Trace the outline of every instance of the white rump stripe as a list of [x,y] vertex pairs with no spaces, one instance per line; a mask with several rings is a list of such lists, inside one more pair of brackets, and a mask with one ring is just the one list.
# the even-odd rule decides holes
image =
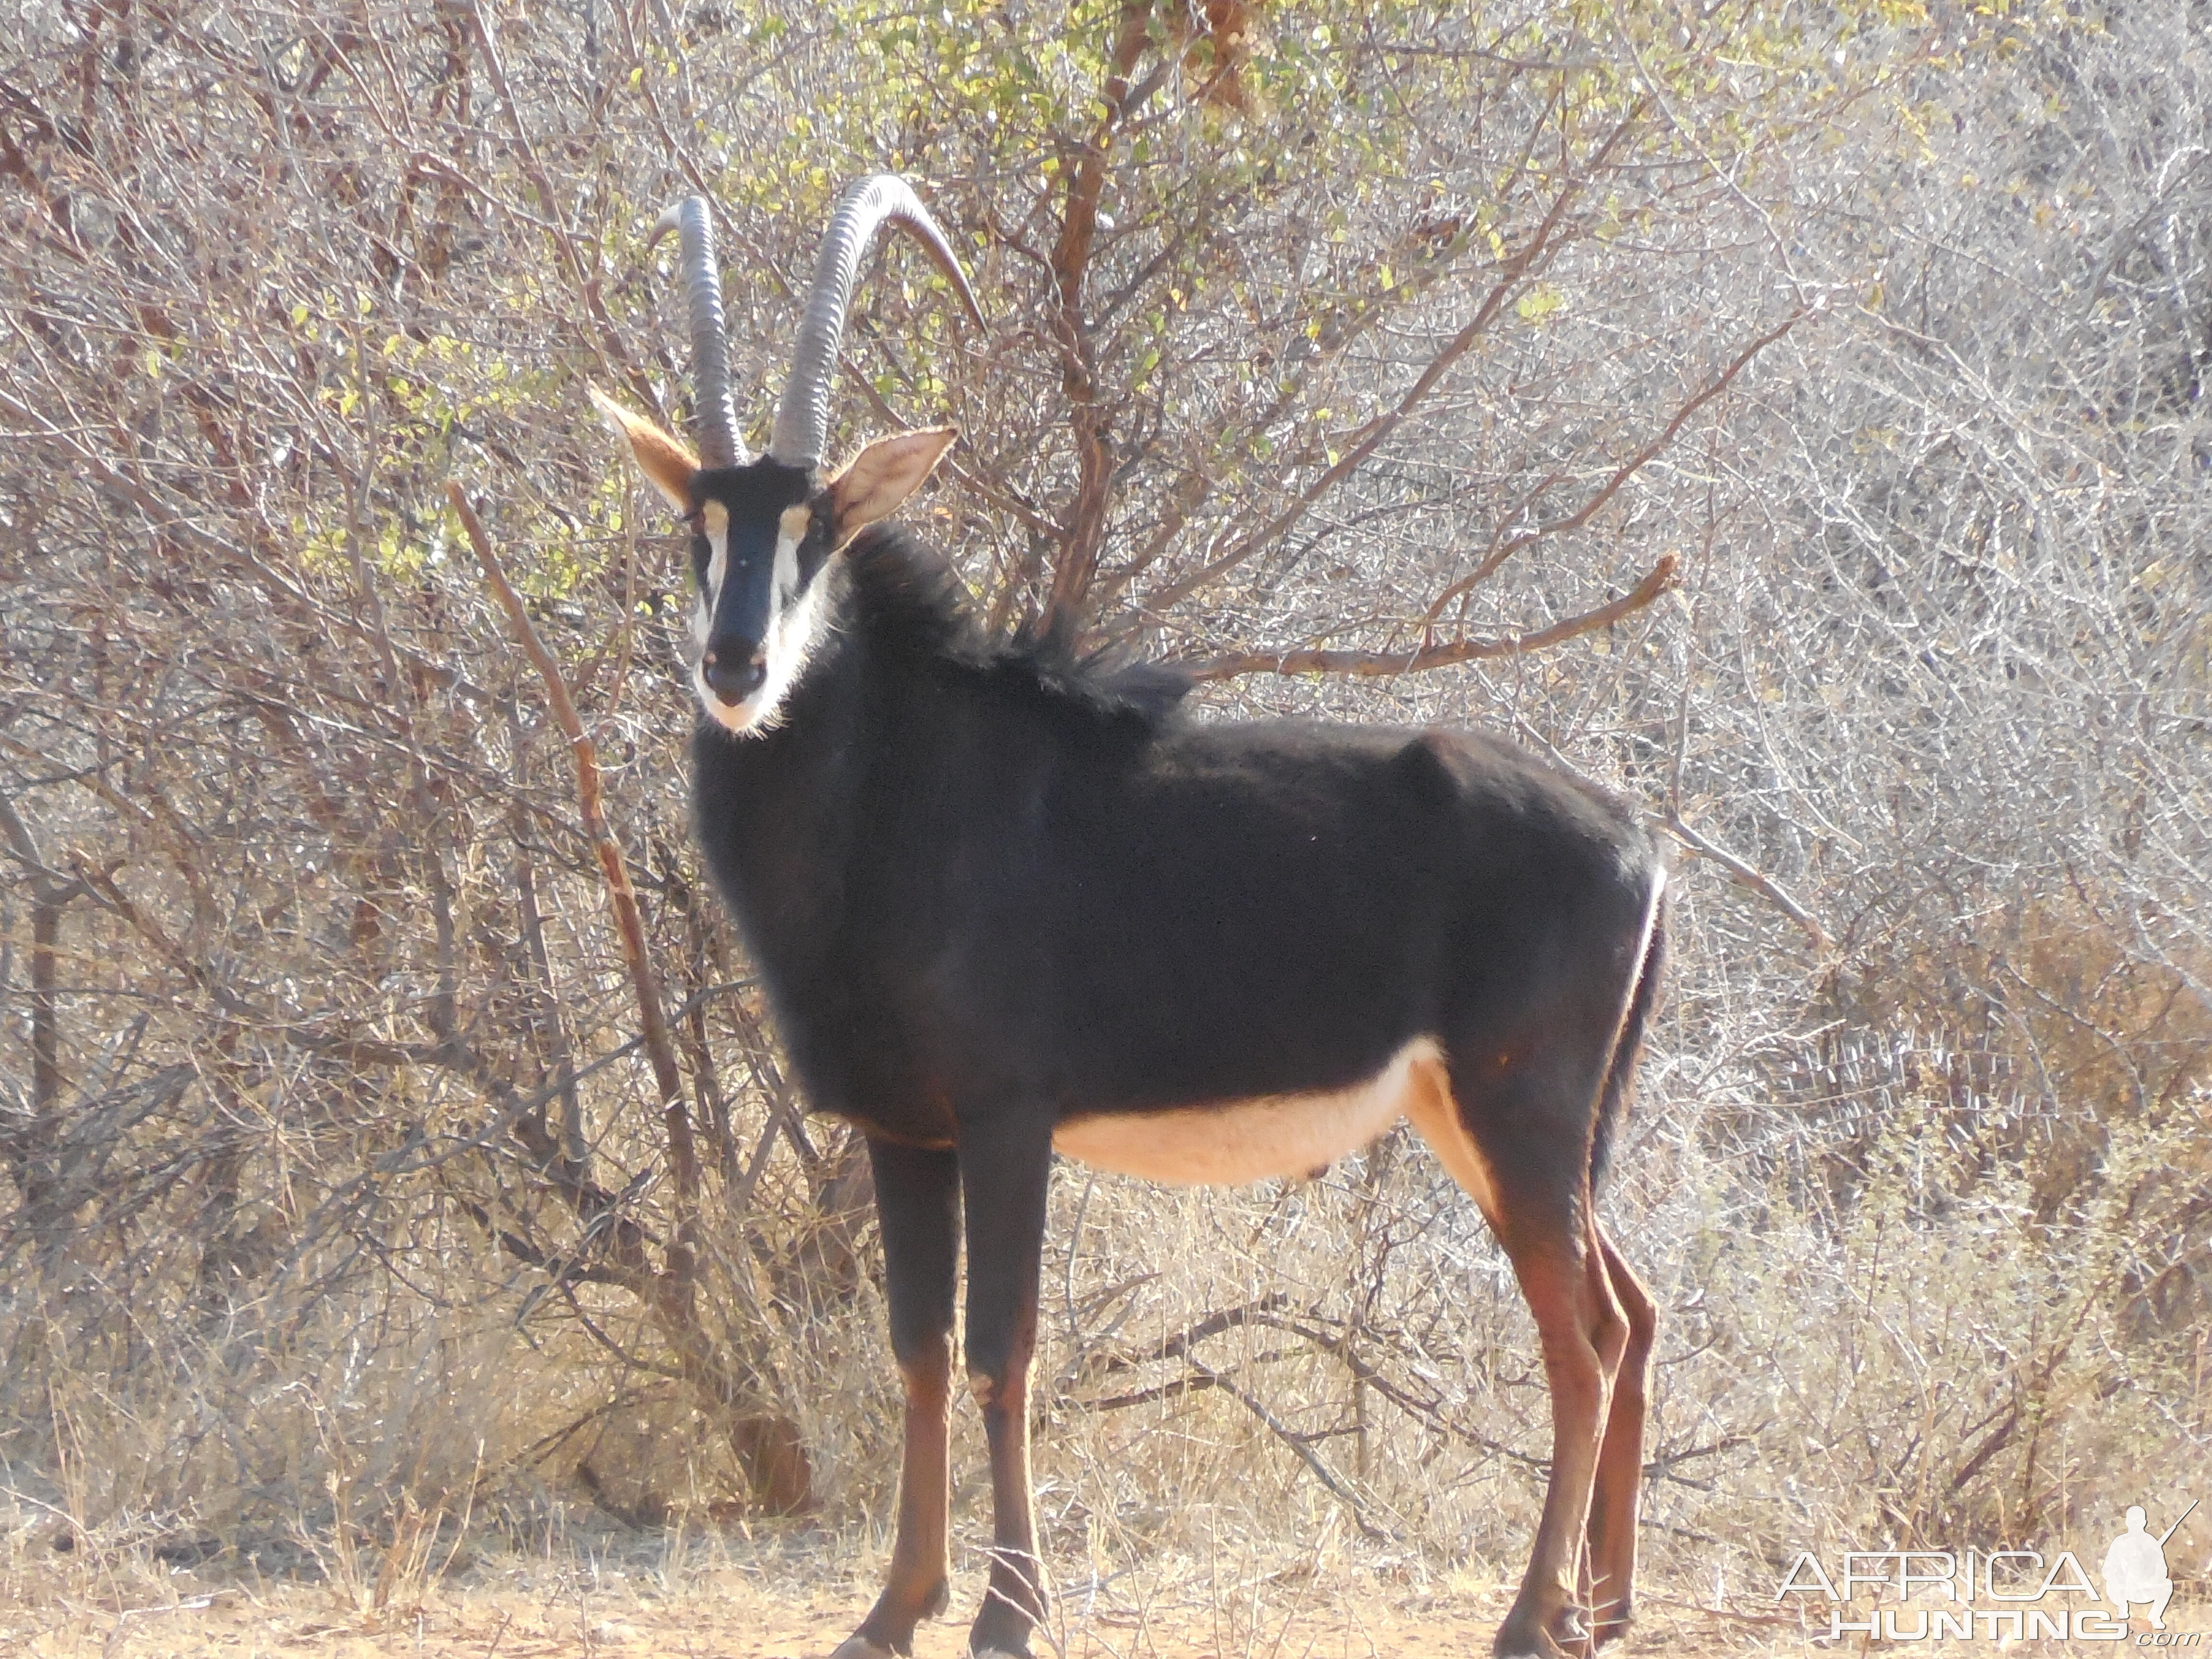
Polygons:
[[1424,1130],[1450,1109],[1442,1051],[1434,1038],[1424,1036],[1407,1043],[1368,1081],[1334,1091],[1253,1097],[1205,1106],[1085,1117],[1060,1124],[1053,1133],[1055,1150],[1095,1167],[1171,1184],[1242,1185],[1272,1177],[1305,1176],[1370,1144],[1403,1117],[1413,1114]]

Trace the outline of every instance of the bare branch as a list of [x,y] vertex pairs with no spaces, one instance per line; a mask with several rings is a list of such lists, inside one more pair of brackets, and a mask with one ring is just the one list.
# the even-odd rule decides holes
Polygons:
[[1627,593],[1603,605],[1530,633],[1495,639],[1464,639],[1398,653],[1348,650],[1307,649],[1275,653],[1251,653],[1182,662],[1176,665],[1197,680],[1221,680],[1253,673],[1343,675],[1363,678],[1389,678],[1477,659],[1512,656],[1535,652],[1611,625],[1644,608],[1674,585],[1677,566],[1674,555],[1667,555]]
[[1097,569],[1103,548],[1109,509],[1112,464],[1084,297],[1107,165],[1131,94],[1130,77],[1148,40],[1155,8],[1152,0],[1123,0],[1107,75],[1098,97],[1103,111],[1069,179],[1061,233],[1051,256],[1062,366],[1062,387],[1069,403],[1068,424],[1076,451],[1078,478],[1041,622],[1047,634],[1072,627]]
[[1817,918],[1776,881],[1689,825],[1671,808],[1660,821],[1668,832],[1701,856],[1709,858],[1729,872],[1734,879],[1771,902],[1802,927],[1815,951],[1826,957],[1832,949],[1832,941]]
[[1145,607],[1152,612],[1163,612],[1266,546],[1273,544],[1310,513],[1316,504],[1356,470],[1423,404],[1452,367],[1486,335],[1514,294],[1553,252],[1568,209],[1580,196],[1591,176],[1638,125],[1645,106],[1639,100],[1590,155],[1583,169],[1571,175],[1558,192],[1541,222],[1522,246],[1500,262],[1493,284],[1470,321],[1432,357],[1394,407],[1370,419],[1336,459],[1312,483],[1265,525],[1211,556],[1197,571],[1146,594]]
[[1773,329],[1751,342],[1723,370],[1677,409],[1661,432],[1614,470],[1602,486],[1571,514],[1502,541],[1467,575],[1449,585],[1431,605],[1425,620],[1432,625],[1449,605],[1492,575],[1508,558],[1539,540],[1574,531],[1587,524],[1626,483],[1671,444],[1684,425],[1701,408],[1727,388],[1752,361],[1796,326],[1811,311],[1800,307]]
[[[681,1078],[665,1018],[657,976],[646,946],[641,913],[622,851],[605,819],[595,745],[585,732],[560,670],[507,579],[483,526],[457,483],[447,483],[447,495],[485,572],[486,580],[507,615],[512,630],[544,680],[555,720],[570,743],[576,766],[579,802],[586,830],[597,853],[639,1008],[641,1024],[666,1122],[683,1224],[695,1224],[699,1172]],[[688,1255],[681,1261],[672,1256],[672,1272],[685,1273],[690,1265]]]

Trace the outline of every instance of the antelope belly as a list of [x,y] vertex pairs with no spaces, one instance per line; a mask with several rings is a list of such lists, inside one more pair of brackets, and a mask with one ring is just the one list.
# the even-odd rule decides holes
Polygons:
[[1432,1039],[1423,1037],[1406,1045],[1371,1079],[1337,1091],[1243,1098],[1194,1107],[1086,1116],[1060,1123],[1053,1135],[1054,1149],[1094,1167],[1168,1183],[1238,1185],[1273,1177],[1309,1175],[1352,1152],[1364,1148],[1408,1112],[1441,1078],[1441,1052]]

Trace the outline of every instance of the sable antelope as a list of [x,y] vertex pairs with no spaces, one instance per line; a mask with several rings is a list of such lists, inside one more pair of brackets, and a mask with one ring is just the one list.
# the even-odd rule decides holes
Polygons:
[[967,1237],[966,1368],[987,1426],[995,1515],[989,1590],[969,1638],[975,1656],[1022,1656],[1045,1603],[1032,1513],[1026,1413],[1052,1154],[1167,1182],[1240,1183],[1312,1171],[1409,1118],[1503,1241],[1538,1324],[1553,1409],[1553,1462],[1532,1559],[1496,1646],[1507,1655],[1586,1650],[1628,1620],[1654,1304],[1597,1221],[1592,1195],[1626,1097],[1662,970],[1663,864],[1623,807],[1502,742],[1474,733],[1188,719],[1165,671],[1097,672],[1052,648],[982,635],[943,558],[884,520],[929,473],[955,434],[945,428],[878,439],[836,471],[821,467],[830,385],[848,296],[872,237],[887,222],[914,234],[981,321],[957,258],[904,183],[878,176],[849,188],[830,223],[766,457],[749,459],[737,435],[706,203],[672,207],[688,286],[702,452],[599,398],[649,480],[690,523],[696,596],[695,814],[708,865],[744,934],[810,1103],[860,1127],[878,1194],[893,1350],[905,1385],[905,1438],[896,1545],[884,1592],[835,1659],[887,1659],[948,1601],[948,1426],[958,1234]]

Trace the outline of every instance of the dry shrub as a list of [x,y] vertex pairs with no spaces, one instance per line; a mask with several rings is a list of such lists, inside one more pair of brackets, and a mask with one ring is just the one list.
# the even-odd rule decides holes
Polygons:
[[[2094,1532],[2166,1471],[2190,1466],[2212,1435],[2203,1337],[2184,1310],[2207,1281],[2212,1169],[2203,1093],[2108,1128],[2099,1162],[2056,1214],[2038,1197],[2037,1144],[2018,1113],[1963,1127],[1933,1047],[1892,1048],[1869,1112],[1745,1136],[1737,1111],[1686,1090],[1640,1103],[1607,1205],[1612,1224],[1665,1310],[1650,1439],[1646,1553],[1654,1578],[1759,1601],[1796,1550],[2026,1544]],[[1238,1581],[1357,1565],[1404,1587],[1494,1586],[1516,1574],[1541,1498],[1549,1416],[1531,1328],[1505,1263],[1470,1204],[1404,1130],[1318,1179],[1236,1193],[1168,1189],[1064,1168],[1056,1187],[1046,1288],[1037,1461],[1043,1534],[1062,1595],[1110,1607],[1236,1571]],[[606,1514],[641,1525],[726,1523],[743,1484],[687,1394],[669,1377],[611,1369],[606,1348],[526,1317],[514,1292],[485,1285],[472,1316],[412,1304],[379,1278],[303,1310],[240,1309],[237,1327],[162,1340],[163,1364],[82,1347],[46,1371],[52,1455],[12,1464],[24,1540],[60,1525],[111,1561],[194,1545],[240,1569],[318,1572],[352,1605],[379,1607],[441,1568],[544,1549],[580,1486]],[[890,1501],[898,1419],[872,1272],[843,1305],[818,1310],[787,1362],[829,1516],[880,1524]],[[956,1440],[957,1529],[974,1567],[988,1537],[981,1434],[965,1410]]]
[[[1764,1275],[1739,1282],[1727,1345],[1758,1370],[1711,1399],[1720,1411],[1741,1413],[1745,1383],[1765,1395],[1778,1440],[1767,1471],[1784,1476],[1753,1510],[1778,1536],[1870,1548],[1972,1543],[1988,1548],[2070,1534],[2087,1516],[2109,1519],[2172,1468],[2187,1466],[2208,1427],[2196,1343],[2185,1327],[2146,1325],[2139,1316],[2147,1284],[2171,1267],[2202,1275],[2207,1265],[2198,1227],[2212,1198],[2201,1097],[2166,1122],[2115,1129],[2098,1176],[2058,1217],[2046,1217],[2036,1201],[2033,1164],[1944,1136],[1938,1111],[1905,1115],[1875,1142],[1864,1192],[1840,1214],[1788,1215],[1759,1229]],[[1716,1256],[1718,1272],[1741,1272],[1743,1256]]]
[[[2197,1328],[2166,1317],[2179,1285],[2206,1281],[2212,1176],[2203,1095],[2149,1121],[2115,1127],[2093,1182],[2055,1218],[2034,1202],[2035,1165],[1990,1133],[1978,1140],[1946,1134],[1944,1102],[1923,1094],[1873,1135],[1859,1191],[1839,1205],[1816,1176],[1817,1145],[1727,1148],[1659,1140],[1623,1172],[1610,1206],[1616,1231],[1666,1308],[1649,1447],[1650,1552],[1701,1585],[1717,1567],[1749,1595],[1799,1548],[2015,1544],[2098,1524],[2202,1450],[2212,1419]],[[1056,1364],[1086,1380],[1052,1417],[1041,1468],[1060,1502],[1062,1558],[1126,1564],[1153,1548],[1194,1553],[1214,1531],[1304,1540],[1330,1522],[1436,1570],[1463,1559],[1501,1577],[1517,1570],[1541,1497],[1548,1424],[1530,1330],[1503,1259],[1426,1157],[1394,1145],[1370,1164],[1255,1200],[1158,1193],[1101,1182],[1087,1202],[1125,1249],[1079,1261],[1073,1304],[1113,1334],[1068,1339],[1065,1302]],[[1203,1371],[1176,1357],[1099,1379],[1102,1354],[1155,1353],[1207,1320],[1193,1310],[1242,1310],[1242,1319],[1189,1346]],[[1342,1495],[1317,1480],[1301,1453],[1324,1459]],[[1228,1383],[1248,1387],[1273,1421],[1232,1397]],[[1177,1385],[1203,1393],[1121,1404]],[[1338,1343],[1376,1375],[1369,1387]]]
[[[1932,69],[1951,24],[1865,32],[1797,81],[1647,7],[1638,60],[1539,74],[1484,51],[1430,51],[1434,8],[1398,15],[1418,51],[1373,52],[1389,20],[1268,7],[1266,27],[1183,41],[1184,78],[1140,38],[1143,157],[1072,82],[976,112],[1060,50],[1040,8],[1001,8],[981,30],[927,16],[872,56],[811,5],[688,15],[680,52],[620,7],[240,9],[196,1],[160,9],[31,8],[0,49],[0,1464],[11,1588],[69,1559],[123,1576],[179,1552],[239,1571],[317,1572],[372,1608],[474,1557],[563,1554],[588,1526],[716,1524],[789,1539],[774,1509],[880,1525],[898,1434],[861,1162],[844,1132],[801,1119],[746,969],[687,850],[680,752],[681,548],[641,514],[580,398],[586,377],[681,421],[676,303],[639,241],[669,195],[707,187],[722,210],[739,383],[764,381],[835,179],[897,154],[965,236],[1001,327],[948,349],[943,297],[887,255],[852,339],[892,418],[963,423],[960,474],[915,507],[1006,623],[1095,599],[1108,635],[1237,672],[1304,657],[1378,678],[1236,681],[1215,705],[1506,730],[1636,795],[1682,840],[1676,987],[1607,1204],[1666,1312],[1650,1449],[1650,1552],[1659,1577],[1759,1597],[1796,1547],[2063,1531],[2204,1449],[2208,839],[2202,322],[2212,251],[2191,17],[2173,0],[2135,6],[2093,36],[2008,10],[2023,37],[1972,77]],[[1038,1450],[1043,1518],[1064,1588],[1133,1595],[1142,1560],[1237,1579],[1351,1561],[1408,1580],[1509,1577],[1527,1550],[1549,1437],[1529,1322],[1473,1209],[1402,1134],[1316,1182],[1192,1194],[1066,1172],[1054,1200]],[[594,737],[677,1036],[684,1110],[655,1091],[564,748],[442,505],[459,475],[485,507]],[[1678,77],[1589,188],[1551,195],[1570,76]],[[1407,661],[1594,615],[1666,560],[1682,595],[1558,651],[1393,679]],[[1094,218],[1092,349],[1075,375],[1050,255],[1075,206]],[[1450,370],[1333,495],[1326,471],[1433,363]],[[1099,140],[1112,178],[1085,204],[1034,167]],[[961,1524],[979,1535],[981,1456],[963,1413]],[[1735,352],[1802,307],[1804,325],[1723,386]],[[1437,355],[1479,316],[1496,327],[1452,367]],[[1492,242],[1541,258],[1502,288]]]
[[[1894,1132],[1887,1097],[1868,1110],[1886,1067],[1898,1067],[1907,1091],[1941,1103],[1930,1131],[1962,1138],[1985,1160],[2003,1153],[2027,1172],[2039,1214],[2060,1216],[2098,1190],[2113,1127],[2179,1121],[2212,1079],[2212,1006],[2201,988],[2212,981],[2212,964],[2185,939],[2148,949],[2144,919],[2084,879],[2065,896],[2022,898],[1939,950],[1917,938],[1862,955],[1826,988],[1819,1004],[1840,1018],[1801,1067],[1779,1079],[1838,1134],[1826,1156],[1838,1190],[1850,1187],[1873,1137]],[[1882,1042],[1869,1033],[1946,1032],[1948,1039]]]

